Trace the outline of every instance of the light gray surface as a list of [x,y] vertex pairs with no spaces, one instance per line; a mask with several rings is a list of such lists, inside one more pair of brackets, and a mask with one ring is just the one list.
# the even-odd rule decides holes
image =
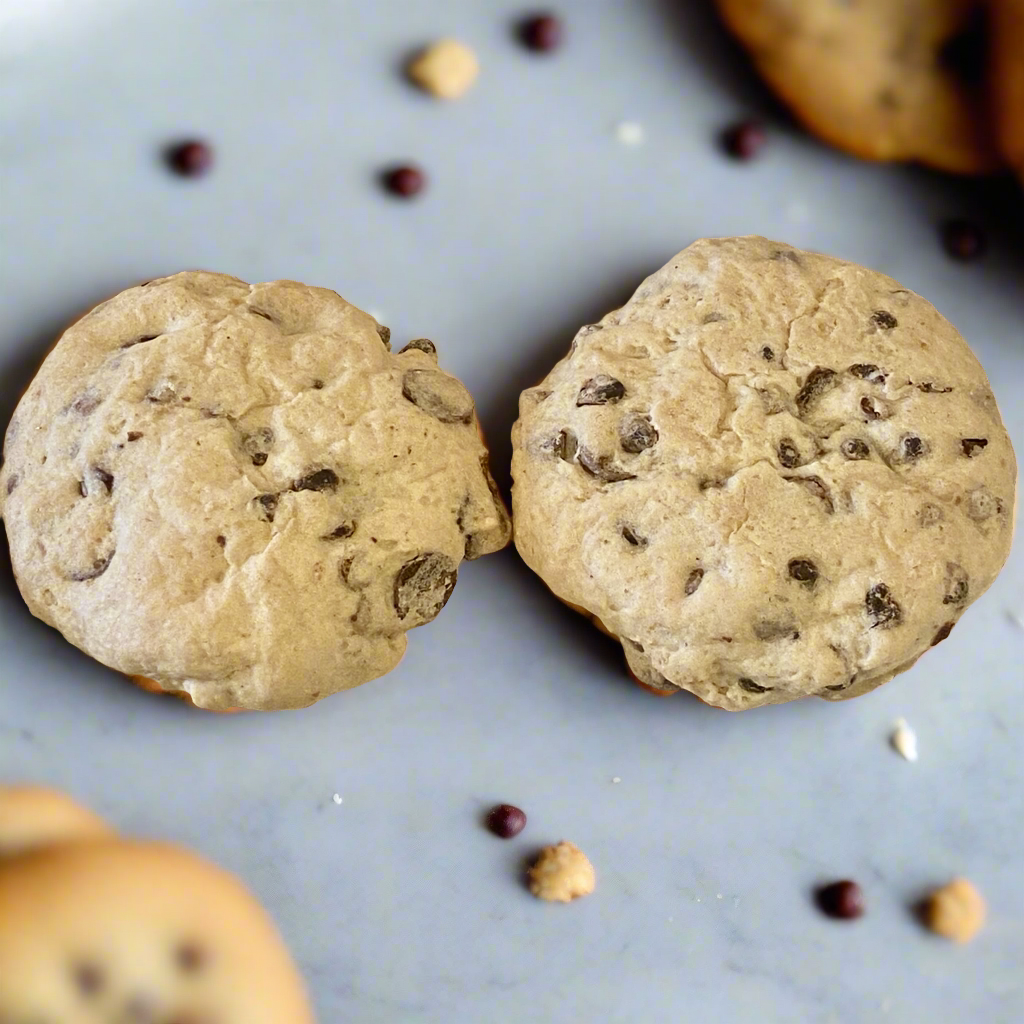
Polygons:
[[[391,676],[298,713],[215,717],[136,691],[31,618],[18,597],[0,544],[0,776],[62,785],[127,830],[187,842],[244,876],[270,907],[307,974],[323,1022],[515,1022],[1019,1024],[1024,1018],[1024,710],[1024,635],[1007,613],[1024,613],[1024,553],[1020,544],[1003,575],[940,648],[882,691],[844,705],[813,701],[730,716],[686,697],[662,702],[627,684],[616,648],[552,598],[510,551],[467,566],[445,614],[412,636],[406,661]],[[959,326],[986,365],[1019,453],[1024,451],[1024,205],[1009,182],[985,186],[863,164],[825,150],[775,118],[770,150],[753,166],[728,163],[713,145],[717,129],[740,112],[771,108],[699,2],[562,2],[570,43],[550,57],[526,54],[508,35],[517,3],[283,2],[38,2],[6,4],[1,51],[0,414],[4,420],[56,330],[83,308],[139,279],[196,266],[259,280],[288,277],[334,288],[390,325],[397,341],[428,335],[477,397],[503,483],[518,391],[542,377],[582,323],[598,318],[676,251],[698,236],[757,232],[875,266],[928,297]],[[484,74],[465,101],[441,106],[407,87],[395,70],[409,47],[450,32],[478,49]],[[925,888],[962,871],[990,897],[991,923],[974,945],[956,949],[922,932],[907,909]],[[538,904],[519,885],[521,860],[540,843],[572,838],[597,865],[597,893],[568,907]],[[936,244],[934,221],[965,212],[991,224],[993,250],[981,265],[955,265]],[[214,141],[219,163],[209,179],[186,183],[166,175],[155,156],[164,141],[194,131]],[[814,883],[845,875],[862,880],[870,903],[867,918],[848,926],[820,918],[808,898]],[[408,205],[381,195],[373,175],[392,159],[416,158],[430,174],[430,192]],[[519,803],[531,819],[523,836],[504,844],[479,828],[479,813],[497,799]],[[911,766],[886,745],[895,716],[904,714],[920,734],[921,761]],[[648,141],[635,149],[615,141],[620,120],[643,123]]]

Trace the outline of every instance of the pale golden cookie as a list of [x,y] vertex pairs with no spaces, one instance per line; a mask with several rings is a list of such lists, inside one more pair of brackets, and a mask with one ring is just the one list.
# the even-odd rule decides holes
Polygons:
[[60,792],[43,787],[26,785],[22,786],[0,786],[0,858],[51,844],[111,836],[111,830],[101,819]]
[[984,78],[984,42],[978,0],[724,0],[717,0],[723,19],[751,54],[759,71],[808,129],[831,144],[867,159],[918,161],[940,169],[963,173],[989,172],[1001,166],[991,128]]
[[708,703],[732,710],[816,695],[837,701],[866,692],[910,667],[921,653],[946,638],[968,605],[988,588],[1008,555],[1014,522],[1016,461],[986,376],[960,335],[929,303],[879,272],[756,237],[699,240],[645,281],[626,305],[578,332],[570,351],[538,386],[523,392],[513,436],[515,539],[521,556],[561,600],[582,611],[621,642],[631,671],[646,687],[666,693],[687,689]]
[[120,840],[101,840],[52,847],[0,861],[0,1018],[13,1024],[43,1021],[65,1024],[311,1024],[313,1017],[301,979],[271,921],[234,877],[182,850],[168,845]]
[[100,662],[213,710],[295,708],[385,674],[401,660],[408,630],[433,619],[453,591],[460,562],[504,547],[510,535],[508,517],[489,472],[472,399],[462,383],[439,369],[434,344],[421,338],[392,354],[388,330],[332,292],[287,281],[252,286],[224,275],[191,271],[130,289],[101,304],[66,331],[27,390],[7,431],[0,497],[16,579],[30,610]]

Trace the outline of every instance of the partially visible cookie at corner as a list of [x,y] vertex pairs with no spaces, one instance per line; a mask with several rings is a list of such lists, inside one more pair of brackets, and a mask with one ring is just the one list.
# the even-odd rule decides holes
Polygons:
[[55,844],[108,837],[112,835],[112,830],[99,817],[59,791],[40,786],[22,785],[0,785],[0,858]]
[[819,0],[716,0],[724,22],[750,53],[761,75],[810,131],[832,145],[868,160],[919,162],[949,172],[972,174],[993,172],[1002,165],[992,129],[987,91],[985,27],[977,0],[925,0],[912,4],[883,0],[859,0],[858,4],[824,3]]
[[1024,0],[990,0],[989,17],[991,21],[990,36],[992,51],[992,82],[996,127],[1003,155],[1024,182]]

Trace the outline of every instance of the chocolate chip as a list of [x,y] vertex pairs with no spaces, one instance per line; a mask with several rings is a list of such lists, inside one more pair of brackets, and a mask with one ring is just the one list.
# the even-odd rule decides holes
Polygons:
[[690,571],[684,586],[684,595],[691,596],[697,591],[701,584],[705,573],[702,568],[698,567]]
[[868,381],[873,384],[880,385],[884,384],[887,375],[882,372],[877,365],[871,364],[854,364],[849,367],[849,372],[853,375]]
[[312,383],[313,389],[318,390],[322,390],[324,387],[324,381],[321,379],[314,379]]
[[621,529],[621,536],[631,545],[637,547],[646,547],[648,542],[647,539],[637,534],[630,526],[623,526]]
[[227,541],[225,535],[218,535],[216,538],[216,543],[223,548],[226,547]]
[[12,494],[20,482],[18,474],[12,473],[7,480],[6,491],[8,496]]
[[713,323],[726,321],[726,317],[720,312],[716,311],[712,311],[704,316],[701,322],[704,326]]
[[350,572],[355,559],[354,556],[341,560],[339,563],[338,570],[339,578],[348,585]]
[[561,431],[555,441],[555,450],[558,456],[564,461],[571,462],[575,459],[578,448],[578,442],[576,434],[571,430],[567,429]]
[[532,16],[520,24],[518,34],[520,39],[526,47],[536,52],[549,52],[559,47],[563,39],[563,25],[559,18],[549,14]]
[[951,219],[942,224],[940,229],[942,241],[948,255],[959,261],[970,262],[980,258],[984,254],[986,247],[986,238],[982,229],[977,225],[962,219]]
[[901,624],[902,610],[898,603],[893,597],[888,586],[882,582],[872,586],[867,592],[865,598],[865,607],[868,615],[872,622],[872,628],[880,627],[887,628]]
[[100,577],[106,572],[110,565],[116,552],[116,551],[102,558],[95,559],[89,569],[75,571],[69,574],[68,578],[73,581],[80,582],[92,580]]
[[932,503],[926,503],[919,510],[917,516],[919,522],[922,527],[928,527],[943,520],[945,515],[939,506]]
[[127,341],[121,345],[121,349],[127,349],[143,343],[155,340],[162,335],[150,335],[142,335],[132,340]]
[[835,387],[838,382],[838,376],[834,370],[824,367],[816,367],[808,375],[802,387],[796,397],[796,403],[799,410],[803,412],[820,397]]
[[898,452],[898,457],[901,461],[908,462],[915,461],[928,453],[928,445],[918,436],[911,434],[907,434],[900,437]]
[[279,495],[270,493],[257,496],[255,500],[257,504],[261,507],[262,515],[265,521],[273,523],[279,500]]
[[888,411],[884,406],[877,404],[875,400],[870,397],[866,396],[860,400],[860,408],[869,421],[873,421],[888,417]]
[[210,146],[204,142],[197,140],[187,140],[173,145],[165,152],[165,158],[169,167],[178,174],[185,177],[197,177],[203,175],[213,166],[213,152]]
[[816,903],[824,914],[830,917],[847,920],[859,918],[865,911],[863,892],[856,882],[849,880],[840,880],[819,888],[815,894]]
[[941,626],[933,638],[930,644],[933,647],[940,643],[948,637],[955,625],[955,621],[949,621]]
[[321,540],[331,540],[344,539],[350,537],[354,534],[357,525],[355,521],[347,521],[342,523],[329,533],[323,536]]
[[984,521],[1002,512],[1003,508],[1001,500],[995,496],[983,485],[969,492],[966,513],[970,519],[980,522]]
[[753,628],[754,635],[759,639],[765,641],[774,641],[789,637],[795,639],[799,638],[799,633],[795,628],[795,623],[791,617],[783,619],[764,619],[754,623]]
[[805,559],[791,559],[788,564],[788,573],[791,578],[809,587],[813,587],[817,580],[819,575],[818,569],[813,562]]
[[174,952],[174,960],[178,969],[184,973],[191,974],[197,973],[205,967],[208,961],[208,957],[204,949],[196,943],[186,942],[177,947]]
[[723,132],[721,138],[722,145],[725,152],[736,160],[747,161],[757,156],[764,147],[767,141],[767,134],[762,124],[755,120],[744,120],[727,127]]
[[840,449],[843,455],[848,459],[852,461],[867,460],[870,456],[870,449],[867,443],[861,439],[857,438],[849,438],[841,443]]
[[947,394],[955,390],[951,387],[942,387],[930,382],[925,382],[914,385],[923,393],[936,394]]
[[403,621],[408,619],[412,627],[431,621],[447,603],[455,587],[457,579],[457,564],[444,554],[434,552],[418,556],[405,564],[396,575],[393,590],[393,602],[398,618]]
[[387,350],[391,352],[391,344],[390,340],[391,336],[391,330],[387,327],[376,323],[376,330],[382,342]]
[[816,476],[799,477],[795,476],[783,476],[784,480],[803,486],[815,497],[823,502],[827,514],[833,514],[835,509],[828,487],[820,477]]
[[963,438],[960,443],[963,455],[970,459],[978,452],[984,449],[988,443],[988,439],[978,438]]
[[403,165],[387,169],[381,177],[385,188],[393,194],[405,198],[409,198],[421,192],[425,185],[425,176],[419,168],[411,165]]
[[620,442],[623,450],[630,453],[638,454],[654,446],[659,438],[659,434],[648,416],[636,416],[620,425]]
[[889,312],[884,310],[875,310],[871,316],[871,322],[877,327],[884,330],[890,330],[898,326],[898,322],[895,316]]
[[588,474],[608,483],[620,482],[635,479],[635,474],[630,473],[615,466],[608,456],[598,456],[585,447],[579,446],[577,453],[577,457],[579,464]]
[[801,259],[797,252],[791,249],[775,249],[768,259],[775,261],[786,261],[797,265],[801,265]]
[[401,349],[399,354],[403,354],[410,351],[415,350],[421,351],[431,356],[436,357],[436,347],[433,342],[425,338],[411,340]]
[[134,431],[129,431],[127,434],[127,442],[134,442],[140,439],[144,436],[142,432]]
[[402,395],[424,412],[444,423],[469,423],[473,417],[474,407],[472,398],[462,383],[439,370],[424,368],[413,368],[404,372],[402,382]]
[[94,996],[104,988],[104,977],[99,967],[91,963],[79,963],[74,968],[73,973],[75,985],[84,996]]
[[618,402],[625,396],[626,390],[622,382],[606,374],[600,374],[585,381],[578,394],[576,403],[577,407],[600,405]]
[[521,833],[525,827],[527,819],[525,813],[516,806],[505,804],[500,804],[491,809],[486,818],[487,828],[500,838],[509,839]]
[[954,562],[946,562],[946,571],[943,604],[963,605],[967,600],[969,593],[969,577],[963,567]]
[[777,454],[780,464],[785,468],[791,469],[799,466],[801,461],[801,455],[792,438],[784,437],[780,441],[777,448]]
[[762,358],[766,361],[772,361],[774,358],[774,353],[770,346],[764,346],[761,350],[761,354]]
[[761,685],[757,683],[752,679],[748,677],[742,677],[738,679],[738,685],[744,690],[753,694],[759,694],[767,692],[775,688]]
[[268,459],[267,453],[263,452],[258,452],[252,456],[252,461],[253,465],[259,467],[265,465]]
[[339,483],[339,476],[332,469],[320,469],[308,473],[294,482],[293,490],[297,492],[308,491],[335,491]]

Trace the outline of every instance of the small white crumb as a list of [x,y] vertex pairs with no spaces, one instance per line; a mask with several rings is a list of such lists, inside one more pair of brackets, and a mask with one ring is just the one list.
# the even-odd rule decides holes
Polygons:
[[621,778],[617,776],[613,776],[611,780],[612,783],[615,784],[621,783]]
[[333,801],[336,805],[340,805],[343,803],[343,799],[340,794],[334,792],[333,797]]
[[621,144],[631,147],[636,147],[642,145],[645,140],[645,131],[643,127],[640,123],[633,121],[623,121],[616,126],[615,133],[617,139]]
[[901,718],[896,721],[890,738],[892,745],[900,755],[910,762],[916,762],[918,758],[917,738],[916,734],[905,719]]
[[723,894],[719,893],[715,895],[717,899],[723,899]]
[[810,218],[810,210],[807,205],[799,201],[791,201],[785,208],[785,216],[791,223],[798,224],[802,224],[807,223]]

